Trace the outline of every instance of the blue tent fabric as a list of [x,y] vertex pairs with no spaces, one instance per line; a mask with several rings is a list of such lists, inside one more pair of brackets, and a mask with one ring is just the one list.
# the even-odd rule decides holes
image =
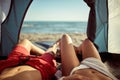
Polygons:
[[[108,52],[108,9],[107,5],[108,7],[107,2],[108,4],[107,0],[96,0],[95,6],[96,12],[96,34],[95,43],[97,44],[99,48],[99,52]],[[101,5],[102,3],[102,7]]]
[[1,25],[1,36],[0,51],[0,56],[7,56],[10,52],[15,44],[17,43],[19,39],[19,35],[23,20],[26,12],[29,6],[32,1],[33,0],[10,0],[12,1],[11,3],[11,7],[8,15],[6,19]]
[[[107,1],[105,0],[84,0],[88,5],[90,8],[89,20],[88,21],[87,34],[88,38],[95,43],[98,47],[99,52],[107,52],[108,50],[108,36],[107,38],[108,34],[108,8]],[[101,5],[102,3],[102,7]]]

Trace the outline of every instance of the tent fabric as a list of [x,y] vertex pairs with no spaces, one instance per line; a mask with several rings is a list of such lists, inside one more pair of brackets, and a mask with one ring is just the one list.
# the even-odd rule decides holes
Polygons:
[[110,52],[120,54],[120,0],[108,0],[108,4],[109,14],[109,19],[108,17],[109,21],[109,26],[108,33],[109,31],[108,38],[108,52]]
[[10,8],[11,0],[0,0],[0,8],[1,18],[2,22],[5,20],[8,14]]
[[[84,0],[88,5],[89,7],[90,5],[90,10],[87,29],[87,34],[88,38],[92,41],[97,45],[99,49],[98,48],[99,52],[106,52],[107,50],[107,42],[108,44],[107,39],[107,27],[108,29],[107,25],[108,27],[107,23],[107,19],[108,21],[107,16],[107,9],[106,0]],[[102,7],[101,5],[102,3]]]
[[[6,18],[8,14],[10,8],[11,0],[0,0],[0,24],[3,24],[2,23]],[[1,40],[1,25],[0,26],[0,42]],[[3,6],[3,4],[4,4],[4,5]]]
[[88,23],[87,34],[88,38],[94,42],[98,47],[99,52],[107,52],[111,53],[120,54],[120,45],[119,47],[120,40],[119,36],[120,28],[120,21],[119,23],[120,15],[120,0],[84,0],[88,5],[88,7],[89,5],[91,9],[90,11]]
[[29,6],[32,1],[33,0],[11,0],[11,3],[10,10],[7,17],[3,23],[1,25],[1,36],[0,51],[0,56],[7,56],[10,52],[15,44],[17,43],[19,39],[19,35],[23,20],[26,12]]
[[96,37],[94,42],[98,45],[99,49],[99,52],[107,52],[108,50],[108,9],[107,5],[108,7],[107,2],[106,0],[96,0],[95,6],[96,16],[96,34],[95,32]]
[[[88,3],[86,4],[91,4],[95,6],[91,7],[91,9],[90,14],[93,14],[88,16],[90,17],[89,18],[87,32],[88,30],[87,34],[88,38],[94,42],[99,48],[100,53],[102,51],[107,51],[107,45],[106,47],[107,41],[106,43],[107,37],[105,37],[107,33],[106,34],[107,28],[107,14],[106,16],[107,12],[106,5],[106,0],[84,0]],[[102,7],[101,5],[102,3]]]
[[1,1],[0,3],[0,43],[1,41],[1,29],[2,17],[2,12],[1,5]]
[[92,41],[94,41],[95,37],[96,27],[96,20],[95,7],[95,0],[84,0],[90,8],[89,17],[88,21],[87,34],[88,38]]

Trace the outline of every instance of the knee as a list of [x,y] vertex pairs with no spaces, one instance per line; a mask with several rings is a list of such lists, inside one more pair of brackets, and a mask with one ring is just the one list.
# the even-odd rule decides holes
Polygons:
[[64,34],[62,37],[61,42],[64,44],[71,44],[72,43],[72,39],[71,38],[68,34]]
[[93,44],[89,39],[85,39],[83,42],[83,46],[84,44],[86,46],[87,44],[87,46],[91,44]]
[[66,38],[70,35],[67,34],[63,34],[62,38]]
[[62,39],[69,39],[71,37],[67,34],[63,34]]
[[19,43],[22,44],[27,45],[25,44],[30,44],[30,41],[28,39],[24,39]]
[[83,41],[86,43],[92,43],[88,38]]
[[24,39],[17,45],[20,45],[24,47],[29,51],[30,51],[31,47],[31,43],[28,39]]
[[30,41],[28,39],[24,39],[20,42],[29,43]]
[[83,45],[88,46],[93,46],[97,49],[99,49],[99,47],[91,41],[89,39],[85,39],[83,43]]

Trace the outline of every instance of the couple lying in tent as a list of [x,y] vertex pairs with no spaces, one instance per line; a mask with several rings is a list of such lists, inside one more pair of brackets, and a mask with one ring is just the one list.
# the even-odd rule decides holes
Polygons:
[[[15,46],[11,53],[9,54],[8,59],[0,61],[0,80],[52,80],[57,69],[57,63],[55,59],[58,55],[57,52],[59,46],[60,52],[62,68],[62,77],[57,80],[119,80],[113,76],[108,70],[104,64],[102,63],[101,58],[97,50],[93,44],[89,39],[85,39],[82,44],[78,47],[75,47],[72,42],[72,40],[68,34],[64,34],[60,40],[58,41],[45,51],[39,48],[32,44],[29,40],[25,39]],[[76,52],[81,52],[82,56],[82,61],[80,62],[77,56],[78,53]]]

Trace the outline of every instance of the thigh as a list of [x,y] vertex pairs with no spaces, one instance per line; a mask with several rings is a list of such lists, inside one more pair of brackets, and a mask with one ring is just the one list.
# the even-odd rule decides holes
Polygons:
[[92,42],[88,39],[87,39],[83,42],[82,47],[82,53],[83,59],[90,57],[93,57],[98,59],[101,60],[100,56],[98,51]]
[[75,52],[72,42],[71,38],[67,35],[63,35],[62,39],[61,40],[61,51],[62,65],[63,75],[65,75],[65,76],[70,74],[70,73],[72,69],[80,64]]
[[22,46],[18,45],[14,47],[9,56],[10,57],[17,56],[26,55],[24,56],[30,55],[30,54],[26,48]]

